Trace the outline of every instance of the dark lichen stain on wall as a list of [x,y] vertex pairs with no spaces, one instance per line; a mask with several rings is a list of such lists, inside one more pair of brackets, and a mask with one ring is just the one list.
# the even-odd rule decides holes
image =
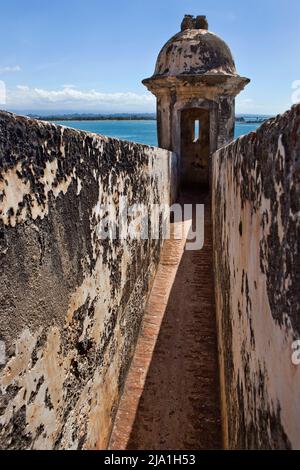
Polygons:
[[[254,212],[259,211],[262,197],[271,200],[271,211],[265,215],[270,226],[270,234],[261,242],[261,266],[267,277],[269,300],[273,317],[282,326],[285,322],[284,317],[288,316],[296,333],[300,334],[300,305],[299,292],[300,270],[300,229],[297,215],[300,210],[299,185],[300,176],[300,106],[293,108],[292,113],[287,113],[267,122],[256,132],[247,137],[237,141],[231,148],[235,176],[241,172],[243,184],[239,187],[242,205],[247,201],[251,202]],[[289,287],[284,289],[284,283],[290,277]],[[281,229],[283,230],[282,240],[278,237]],[[239,155],[246,155],[245,159],[239,159]],[[299,269],[290,269],[297,266]]]
[[[224,365],[221,371],[224,389],[223,402],[226,442],[228,448],[255,449],[288,449],[294,447],[299,440],[292,423],[296,418],[297,371],[292,371],[291,348],[293,338],[300,338],[300,225],[299,221],[300,201],[300,105],[285,114],[267,122],[257,131],[239,139],[212,156],[214,245],[215,253],[214,265],[215,273],[220,356]],[[280,334],[268,332],[270,321],[268,315],[273,319],[273,326]],[[280,385],[288,380],[291,388],[283,389]],[[266,285],[265,303],[260,303]],[[238,220],[233,219],[238,213]]]
[[[3,209],[0,220],[1,338],[12,353],[2,379],[6,385],[2,387],[1,402],[2,424],[0,432],[0,445],[2,449],[24,448],[93,448],[106,445],[115,410],[133,352],[143,313],[144,306],[159,257],[162,240],[101,240],[97,234],[100,205],[115,202],[118,216],[120,196],[127,196],[129,205],[143,202],[151,212],[151,203],[167,203],[170,191],[169,170],[171,154],[166,151],[128,142],[124,142],[36,121],[1,112],[0,117],[0,193]],[[7,367],[20,368],[20,375],[11,379]],[[24,381],[26,376],[35,377],[36,383],[28,388]],[[106,420],[100,427],[92,413],[95,407],[99,408],[98,420]],[[45,412],[35,416],[32,408],[36,403]],[[11,413],[10,409],[16,402],[25,404]],[[102,397],[98,400],[96,391],[103,387]],[[27,349],[29,353],[27,364],[21,362],[27,357]],[[25,348],[22,354],[15,349],[19,342],[18,350]]]

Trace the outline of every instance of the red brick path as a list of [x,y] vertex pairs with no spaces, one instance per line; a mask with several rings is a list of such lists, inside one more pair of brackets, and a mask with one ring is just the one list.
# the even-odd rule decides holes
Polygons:
[[212,248],[209,198],[207,194],[199,194],[191,192],[182,194],[180,202],[205,204],[205,247],[199,251],[184,251],[185,240],[170,240],[165,243],[159,268],[148,303],[134,358],[130,369],[111,438],[110,449],[147,450],[170,450],[221,449],[221,434],[216,334],[213,291]]

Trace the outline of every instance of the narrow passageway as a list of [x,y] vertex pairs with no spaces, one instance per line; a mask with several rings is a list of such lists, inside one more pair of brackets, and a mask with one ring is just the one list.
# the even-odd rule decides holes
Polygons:
[[209,194],[196,192],[196,190],[182,191],[180,203],[205,204],[205,241],[203,250],[193,251],[184,251],[185,240],[169,240],[165,242],[160,264],[148,303],[141,332],[120,405],[111,439],[110,449],[120,449],[137,450],[141,449],[164,450],[176,449],[180,450],[211,449],[221,449],[221,431],[217,353],[217,347],[212,264],[212,239]]

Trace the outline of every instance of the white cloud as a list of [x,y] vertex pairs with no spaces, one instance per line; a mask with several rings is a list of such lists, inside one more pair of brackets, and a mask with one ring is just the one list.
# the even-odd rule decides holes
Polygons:
[[49,109],[61,108],[73,110],[81,109],[104,111],[154,111],[155,103],[155,97],[149,93],[139,94],[131,92],[105,93],[95,90],[83,91],[76,89],[70,85],[54,90],[49,90],[38,88],[32,88],[23,85],[19,85],[14,89],[8,90],[7,103],[9,107],[21,109],[22,108]]
[[30,90],[28,86],[18,85],[17,88],[18,90],[23,91],[28,91]]
[[21,71],[21,67],[18,65],[14,66],[12,66],[0,67],[0,74],[8,73],[12,73],[19,72]]

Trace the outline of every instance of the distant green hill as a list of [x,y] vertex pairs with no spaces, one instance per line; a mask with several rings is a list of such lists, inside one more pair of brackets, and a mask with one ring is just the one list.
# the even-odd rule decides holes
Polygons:
[[[156,116],[154,113],[136,114],[125,113],[119,114],[88,114],[74,113],[72,114],[56,114],[47,116],[35,114],[29,114],[29,117],[41,120],[48,121],[106,121],[117,120],[121,121],[136,120],[136,121],[143,120],[156,120]],[[259,124],[265,122],[270,116],[254,115],[236,115],[236,122],[243,124]]]
[[42,116],[34,114],[30,114],[29,117],[46,121],[89,121],[110,120],[156,120],[156,115],[151,113],[141,114],[108,114],[110,115],[102,114],[80,114],[74,113],[76,114],[62,114],[56,115]]

